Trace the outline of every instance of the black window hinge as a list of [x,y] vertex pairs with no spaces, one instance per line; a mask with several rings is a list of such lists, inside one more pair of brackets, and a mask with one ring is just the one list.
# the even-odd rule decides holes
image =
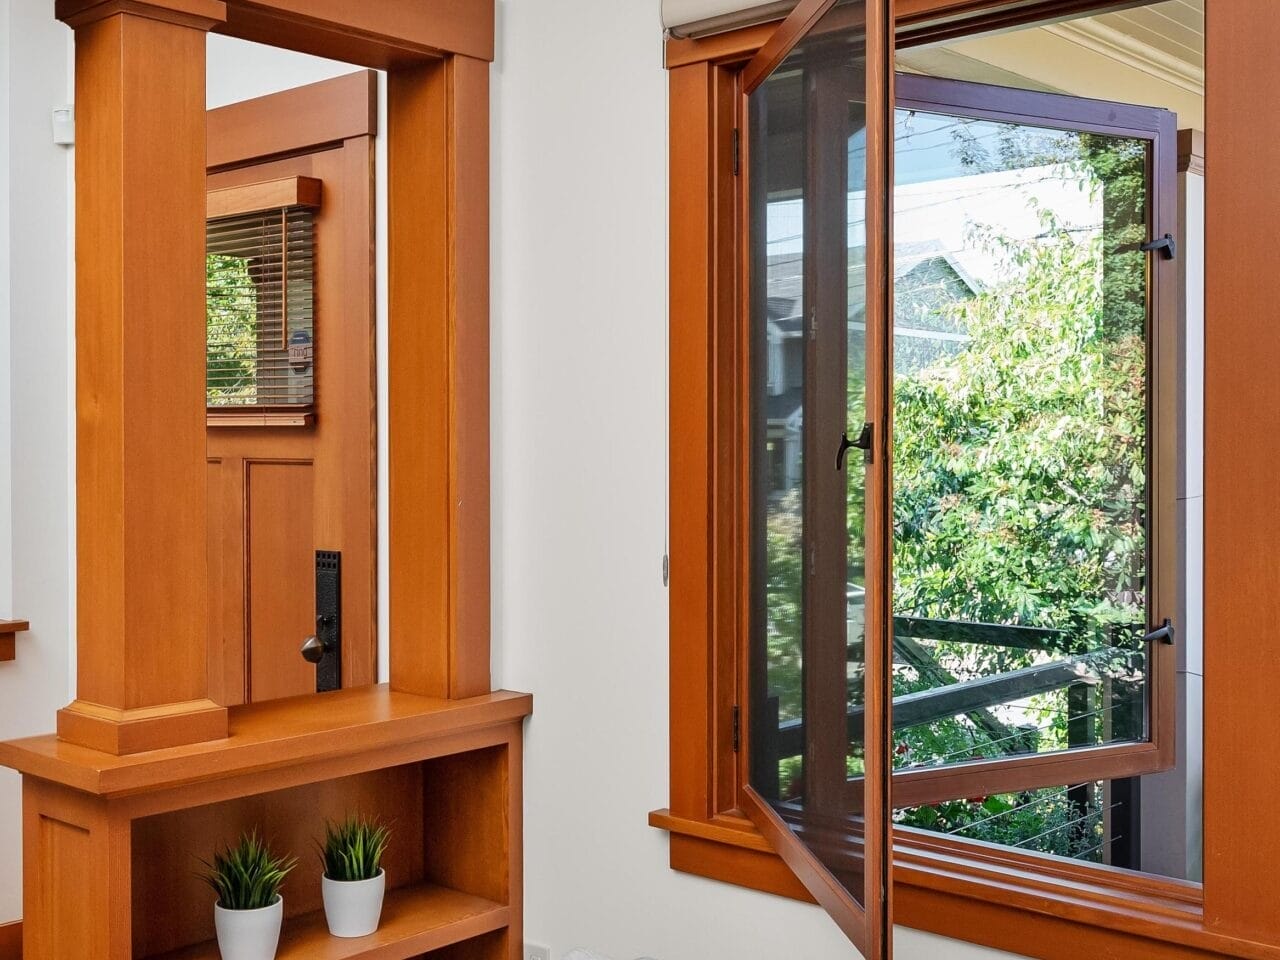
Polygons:
[[739,752],[740,738],[740,708],[736,704],[732,709],[732,748],[735,753]]
[[740,171],[741,140],[739,128],[734,128],[732,132],[732,171],[734,176],[739,175]]

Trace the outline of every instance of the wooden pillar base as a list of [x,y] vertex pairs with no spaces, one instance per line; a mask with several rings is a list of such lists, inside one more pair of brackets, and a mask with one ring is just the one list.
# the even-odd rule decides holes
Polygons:
[[121,756],[157,749],[226,738],[228,731],[228,710],[208,699],[136,709],[119,709],[77,700],[57,713],[57,732],[59,739],[105,753]]

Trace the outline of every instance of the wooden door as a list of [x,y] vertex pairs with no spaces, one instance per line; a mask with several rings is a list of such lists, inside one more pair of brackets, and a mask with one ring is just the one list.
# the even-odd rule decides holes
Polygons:
[[[313,400],[308,411],[288,415],[255,413],[254,409],[211,408],[207,430],[211,660],[211,688],[220,702],[230,705],[315,692],[315,667],[301,658],[300,645],[316,631],[316,551],[341,552],[341,667],[343,687],[372,683],[375,677],[376,625],[376,414],[373,294],[373,101],[377,74],[363,72],[209,112],[209,156],[223,162],[209,170],[208,189],[217,190],[293,177],[308,177],[321,181],[321,202],[314,215]],[[266,161],[258,157],[287,151],[293,155]]]

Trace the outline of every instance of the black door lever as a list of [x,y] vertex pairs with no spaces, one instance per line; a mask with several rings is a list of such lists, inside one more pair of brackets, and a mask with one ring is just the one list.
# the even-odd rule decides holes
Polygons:
[[1142,643],[1153,642],[1158,642],[1170,645],[1174,644],[1175,640],[1175,633],[1174,628],[1170,619],[1166,618],[1160,627],[1145,634],[1142,639]]
[[843,470],[847,451],[851,448],[863,449],[865,462],[871,463],[873,430],[872,423],[864,423],[857,439],[850,440],[847,431],[842,434],[842,440],[836,456],[836,471]]

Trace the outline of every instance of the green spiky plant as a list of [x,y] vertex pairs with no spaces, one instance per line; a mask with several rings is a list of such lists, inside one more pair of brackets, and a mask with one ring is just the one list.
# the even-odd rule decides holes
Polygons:
[[377,877],[381,869],[381,861],[390,837],[389,828],[378,821],[354,815],[339,823],[328,822],[324,841],[318,844],[325,876],[331,880],[343,882],[363,881]]
[[285,878],[296,865],[296,858],[275,857],[265,842],[254,831],[243,835],[236,844],[215,852],[211,861],[201,860],[207,870],[200,876],[216,892],[218,905],[224,909],[240,911],[261,909],[273,905],[278,898]]

